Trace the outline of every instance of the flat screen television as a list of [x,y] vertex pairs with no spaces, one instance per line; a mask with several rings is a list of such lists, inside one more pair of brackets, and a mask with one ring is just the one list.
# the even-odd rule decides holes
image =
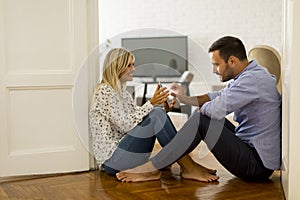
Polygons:
[[154,79],[158,77],[178,77],[182,75],[184,71],[188,70],[188,41],[187,36],[172,36],[170,37],[148,37],[126,38],[121,38],[122,47],[123,47],[129,50],[134,54],[135,58],[135,66],[134,77],[153,77]]

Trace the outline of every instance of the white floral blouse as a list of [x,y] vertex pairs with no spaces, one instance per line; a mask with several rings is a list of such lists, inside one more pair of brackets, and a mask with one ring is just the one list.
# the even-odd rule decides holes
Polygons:
[[94,98],[92,102],[89,114],[90,125],[90,129],[92,137],[93,143],[93,151],[96,161],[100,168],[103,163],[112,156],[113,153],[116,149],[120,141],[124,136],[127,132],[134,128],[153,108],[152,104],[148,101],[142,106],[137,106],[129,92],[124,88],[121,96],[117,93],[111,87],[106,84],[102,84],[99,88],[95,93]]

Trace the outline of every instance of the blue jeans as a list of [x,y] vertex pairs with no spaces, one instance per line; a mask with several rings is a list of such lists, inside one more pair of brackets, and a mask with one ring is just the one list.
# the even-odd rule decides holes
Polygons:
[[130,169],[145,163],[149,160],[151,154],[156,140],[156,138],[162,147],[163,147],[169,143],[173,139],[177,132],[175,128],[168,115],[160,108],[154,108],[143,120],[143,121],[125,135],[123,139],[120,142],[117,148],[113,154],[102,166],[107,173],[113,175],[122,170]]

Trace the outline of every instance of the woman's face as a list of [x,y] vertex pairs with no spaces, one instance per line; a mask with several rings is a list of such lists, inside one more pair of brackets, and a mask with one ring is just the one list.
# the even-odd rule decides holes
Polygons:
[[120,79],[121,84],[123,84],[127,82],[128,81],[132,81],[133,79],[133,73],[135,69],[134,64],[133,58],[131,55],[128,61],[127,67],[125,71],[121,73],[119,77]]

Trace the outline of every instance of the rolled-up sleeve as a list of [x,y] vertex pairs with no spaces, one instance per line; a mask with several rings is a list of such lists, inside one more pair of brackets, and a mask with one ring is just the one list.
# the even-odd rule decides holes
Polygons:
[[207,102],[202,106],[201,110],[202,114],[209,116],[213,119],[217,119],[219,120],[223,118],[228,114],[238,109],[252,101],[254,99],[258,97],[257,94],[255,82],[256,78],[250,75],[243,75],[243,78],[236,80],[229,85],[224,89],[219,92],[213,92],[208,94],[212,101]]
[[208,95],[211,101],[212,100],[216,98],[216,97],[221,95],[223,91],[223,89],[219,91],[209,92]]
[[223,89],[219,91],[209,92],[208,91],[208,95],[211,101],[207,102],[202,105],[201,109],[201,113],[203,114],[211,117],[209,110],[208,112],[209,107],[208,109],[210,102],[212,101],[223,93],[224,89]]

